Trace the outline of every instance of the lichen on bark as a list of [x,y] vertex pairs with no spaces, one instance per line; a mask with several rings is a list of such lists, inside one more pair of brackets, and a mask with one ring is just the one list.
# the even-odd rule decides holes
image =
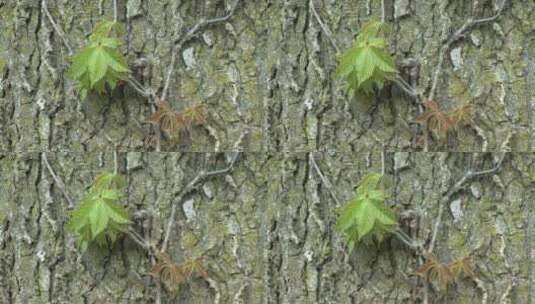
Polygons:
[[[443,145],[431,142],[430,153],[417,152],[420,132],[413,122],[420,108],[394,84],[373,98],[346,98],[334,73],[338,49],[348,48],[364,22],[382,18],[394,28],[390,47],[405,80],[429,94],[444,41],[470,18],[485,18],[496,13],[503,1],[444,1],[440,0],[328,1],[323,0],[241,1],[231,19],[204,28],[176,52],[176,64],[171,67],[173,42],[203,18],[223,17],[235,0],[202,1],[144,0],[0,0],[0,59],[7,64],[0,71],[0,303],[143,303],[151,302],[174,303],[408,303],[425,302],[425,283],[413,273],[423,261],[404,244],[393,237],[381,246],[360,247],[351,255],[345,250],[343,237],[334,231],[338,208],[353,195],[354,187],[365,173],[384,170],[395,180],[390,204],[398,210],[402,227],[411,237],[429,244],[440,210],[444,210],[433,251],[444,262],[467,254],[473,258],[477,276],[460,280],[444,293],[427,286],[427,300],[431,303],[530,303],[535,302],[534,233],[534,160],[535,101],[531,92],[535,83],[534,2],[507,0],[498,19],[475,26],[446,51],[434,99],[446,110],[469,102],[474,108],[476,122]],[[169,69],[173,70],[166,99],[176,111],[200,102],[211,111],[211,123],[183,135],[177,143],[161,138],[162,153],[152,153],[151,102],[129,86],[108,96],[79,100],[65,74],[70,62],[66,40],[74,51],[81,49],[96,22],[113,16],[116,2],[118,21],[126,25],[124,52],[139,83],[161,95]],[[71,207],[64,191],[76,206],[98,172],[115,168],[114,151],[118,151],[117,168],[129,181],[123,202],[132,216],[135,228],[147,241],[162,245],[170,216],[176,206],[167,252],[176,262],[203,255],[210,275],[206,278],[195,278],[175,294],[159,289],[150,272],[152,263],[146,252],[125,236],[111,248],[91,249],[84,256],[76,249],[74,236],[63,230]],[[469,170],[487,170],[502,156],[499,151],[510,151],[498,173],[472,179],[446,203],[440,204],[445,192]],[[199,172],[225,167],[234,151],[242,151],[232,171],[205,179],[183,197],[178,195]],[[44,156],[65,186],[63,190],[49,170]],[[319,175],[312,158],[328,182]]]
[[[189,303],[237,302],[248,303],[346,303],[350,302],[393,303],[422,301],[423,282],[413,274],[420,262],[412,250],[394,238],[379,246],[360,246],[350,256],[345,249],[343,236],[334,232],[337,204],[311,164],[309,153],[264,154],[241,153],[234,168],[227,174],[207,179],[180,202],[175,196],[201,170],[212,170],[224,166],[229,155],[200,153],[147,153],[131,152],[118,154],[119,172],[127,176],[128,186],[123,203],[127,206],[139,233],[155,244],[161,244],[172,205],[179,204],[167,251],[177,261],[205,255],[209,279],[195,278],[177,294],[162,293],[163,304],[178,301]],[[83,257],[76,248],[74,236],[65,232],[63,226],[67,219],[68,204],[43,162],[42,153],[13,154],[0,157],[1,195],[2,221],[0,225],[1,302],[10,303],[59,303],[68,302],[141,303],[154,300],[156,287],[148,274],[151,265],[146,253],[127,238],[122,238],[110,249],[91,248]],[[532,154],[508,153],[498,174],[474,179],[442,206],[445,210],[433,253],[445,261],[467,255],[473,258],[476,277],[460,280],[444,293],[430,288],[429,300],[433,302],[472,303],[476,302],[499,303],[502,299],[517,303],[527,303],[532,296],[532,268],[521,265],[531,265],[533,226],[531,222],[534,174]],[[401,158],[395,153],[386,153],[385,171],[394,178],[391,204],[397,211],[405,231],[421,242],[430,242],[442,195],[469,169],[480,170],[489,168],[501,155],[464,153],[409,153],[401,156],[405,159],[403,167],[394,163]],[[368,172],[381,170],[381,153],[364,153],[318,152],[312,154],[342,203],[351,198],[354,185]],[[114,168],[113,153],[47,153],[48,159],[56,174],[62,178],[76,205],[97,173]]]
[[[339,151],[369,151],[384,146],[391,151],[419,149],[415,136],[419,136],[412,121],[418,114],[418,108],[395,86],[388,87],[379,97],[372,100],[348,99],[344,96],[340,81],[333,79],[337,56],[333,41],[342,49],[349,47],[360,26],[366,21],[383,17],[394,28],[391,47],[403,77],[426,94],[430,91],[444,41],[468,20],[488,17],[497,13],[502,1],[347,1],[337,2],[293,0],[284,2],[242,1],[231,19],[204,28],[178,51],[169,88],[168,100],[176,110],[198,103],[206,104],[212,114],[211,124],[183,137],[179,144],[163,140],[162,150],[203,152],[232,149],[239,140],[243,151],[310,151],[335,149]],[[146,141],[152,134],[147,118],[150,114],[150,104],[130,87],[107,98],[91,98],[82,102],[74,93],[73,82],[65,77],[68,62],[68,51],[61,36],[44,12],[44,4],[74,50],[84,45],[86,36],[100,19],[113,17],[113,1],[17,1],[6,1],[0,6],[2,22],[0,57],[8,58],[8,73],[3,83],[0,149],[4,151],[83,150],[95,151],[111,145],[130,150],[149,150],[155,148]],[[530,88],[534,86],[532,34],[534,4],[529,1],[505,1],[505,6],[498,19],[473,26],[446,51],[434,99],[446,110],[467,103],[474,107],[475,123],[445,145],[431,144],[430,151],[533,151],[534,128]],[[172,44],[201,18],[221,17],[234,1],[148,1],[118,0],[118,20],[127,26],[125,52],[139,81],[156,92],[162,91],[170,62]],[[328,36],[311,11],[312,5],[323,25],[333,34]]]

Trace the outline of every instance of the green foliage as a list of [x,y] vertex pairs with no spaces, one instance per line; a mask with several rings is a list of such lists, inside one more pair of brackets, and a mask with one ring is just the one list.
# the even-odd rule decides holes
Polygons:
[[97,176],[87,195],[78,208],[71,212],[70,218],[67,225],[67,229],[79,235],[78,244],[83,252],[93,240],[100,244],[104,244],[107,238],[113,242],[119,233],[124,230],[129,223],[129,219],[127,211],[118,203],[121,198],[121,191],[125,186],[124,180],[121,176],[106,172]]
[[117,38],[123,34],[124,30],[120,24],[109,21],[102,21],[96,25],[93,32],[89,38],[89,44],[82,50],[72,58],[72,64],[68,72],[69,77],[78,82],[76,86],[82,99],[86,97],[88,92],[95,91],[100,94],[104,92],[106,84],[112,89],[114,89],[118,81],[126,79],[129,72],[128,66],[125,57],[120,53],[119,48],[122,42]]
[[361,181],[357,189],[355,198],[347,203],[342,209],[336,225],[337,230],[345,235],[350,251],[354,248],[355,244],[361,241],[369,241],[374,239],[381,242],[386,234],[390,233],[397,222],[394,214],[385,203],[387,196],[383,190],[386,186],[384,176],[376,173],[372,173],[365,176]]
[[386,39],[389,32],[388,26],[381,22],[375,21],[371,21],[363,26],[352,47],[342,55],[337,70],[337,76],[346,79],[346,91],[351,95],[358,91],[367,94],[373,93],[374,88],[382,89],[386,81],[394,79],[397,73],[395,66],[394,60],[388,52]]

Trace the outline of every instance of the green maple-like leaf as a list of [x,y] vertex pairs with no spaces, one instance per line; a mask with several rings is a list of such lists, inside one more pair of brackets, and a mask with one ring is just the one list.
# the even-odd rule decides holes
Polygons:
[[383,175],[372,173],[363,178],[358,187],[355,198],[342,208],[335,228],[346,236],[348,246],[351,250],[357,242],[373,239],[381,241],[387,233],[391,232],[397,222],[394,213],[385,204],[387,196],[381,189],[382,185]]
[[113,241],[116,237],[129,223],[129,217],[127,211],[118,202],[121,198],[121,194],[119,190],[124,187],[123,180],[120,176],[109,173],[105,173],[98,176],[90,189],[89,193],[78,208],[71,212],[70,218],[66,228],[80,236],[78,241],[83,251],[93,240],[102,243],[108,238]]
[[90,36],[88,45],[72,58],[72,63],[68,73],[69,77],[77,82],[76,86],[82,98],[85,98],[88,92],[95,91],[99,93],[103,93],[107,84],[111,89],[115,88],[117,81],[127,79],[129,71],[126,60],[119,50],[122,42],[115,37],[122,33],[121,28],[116,22],[104,21],[96,25],[93,32]]
[[375,21],[371,21],[362,28],[352,47],[341,56],[337,71],[337,76],[346,79],[346,88],[350,95],[357,91],[369,94],[373,92],[374,88],[381,89],[386,81],[394,79],[397,73],[392,56],[388,53],[386,39],[385,35],[388,33],[388,27],[383,23]]
[[103,20],[95,25],[95,27],[92,33],[89,37],[90,41],[95,41],[103,38],[104,37],[118,37],[124,34],[125,30],[123,25],[119,23],[113,21],[107,20]]

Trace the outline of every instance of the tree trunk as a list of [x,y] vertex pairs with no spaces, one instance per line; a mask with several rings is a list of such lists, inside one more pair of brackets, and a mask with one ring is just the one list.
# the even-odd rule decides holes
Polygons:
[[[129,210],[136,230],[154,244],[161,244],[172,204],[179,206],[171,233],[168,253],[177,262],[204,255],[209,277],[192,279],[175,294],[162,290],[162,303],[411,303],[423,300],[424,283],[414,272],[421,264],[413,250],[393,237],[380,245],[359,246],[351,255],[347,253],[342,236],[333,230],[338,206],[312,164],[310,157],[314,157],[324,176],[330,180],[335,195],[342,203],[352,198],[354,187],[365,173],[382,171],[381,153],[282,153],[270,154],[240,153],[235,166],[228,174],[208,178],[191,194],[177,202],[177,194],[202,170],[209,171],[227,166],[228,154],[191,153],[151,153],[131,152],[118,154],[118,171],[126,175],[128,183],[127,196],[123,201]],[[472,179],[450,200],[440,203],[442,195],[469,170],[490,169],[500,155],[463,153],[400,153],[385,154],[385,172],[394,177],[391,205],[396,209],[403,229],[414,238],[426,244],[431,240],[439,208],[445,208],[438,230],[434,254],[443,262],[466,256],[471,257],[476,274],[471,278],[460,278],[445,292],[429,287],[429,303],[529,303],[533,298],[534,224],[533,220],[534,156],[525,154],[506,154],[504,162],[497,174]],[[158,289],[149,275],[151,264],[147,254],[127,238],[122,238],[110,249],[93,247],[83,256],[75,249],[74,237],[62,229],[67,217],[68,204],[44,163],[42,154],[7,154],[0,159],[2,217],[0,303],[144,303],[154,301]],[[65,184],[68,195],[78,203],[97,172],[114,169],[113,153],[58,153],[47,153],[49,164]]]
[[[534,2],[514,0],[453,1],[449,0],[241,0],[230,19],[203,26],[177,50],[172,46],[200,21],[227,15],[235,0],[0,0],[0,303],[516,303],[535,302],[535,225],[534,216],[535,155],[530,153],[535,148],[535,100],[531,92],[535,84]],[[75,236],[65,230],[68,213],[83,198],[97,173],[116,170],[127,177],[128,186],[122,203],[128,208],[135,230],[157,248],[162,246],[172,209],[176,206],[167,252],[176,263],[203,256],[208,277],[195,277],[173,292],[150,273],[153,265],[150,255],[125,234],[111,247],[91,247],[83,256],[75,246]],[[390,45],[402,77],[426,97],[432,97],[445,111],[468,103],[473,111],[473,123],[450,134],[446,141],[434,140],[413,122],[423,109],[393,83],[373,97],[348,98],[335,74],[338,52],[349,48],[363,23],[372,19],[382,19],[393,27]],[[97,21],[115,18],[126,26],[123,50],[135,78],[150,92],[160,97],[170,74],[167,102],[178,111],[190,105],[203,104],[209,113],[208,123],[182,132],[178,138],[170,138],[148,122],[156,99],[143,97],[128,84],[102,95],[80,100],[66,72],[69,66],[69,49],[80,51]],[[392,235],[383,243],[359,246],[350,255],[341,234],[334,230],[338,208],[353,197],[355,187],[364,174],[383,171],[394,179],[390,203],[397,213],[401,229],[427,248],[436,236],[433,254],[445,263],[467,255],[472,261],[474,276],[459,278],[444,291],[415,273],[424,258]],[[234,166],[227,172],[206,177],[184,196],[180,193],[198,174],[228,167],[235,151],[240,151]],[[467,173],[494,168],[505,151],[510,151],[497,171],[468,179],[450,198],[447,194]],[[481,20],[448,45],[448,41],[470,20]]]
[[[531,151],[535,145],[533,110],[535,105],[530,89],[535,85],[535,51],[533,35],[534,1],[506,0],[504,10],[496,20],[477,24],[444,51],[442,68],[438,70],[441,46],[468,20],[493,16],[503,1],[373,0],[332,1],[306,0],[242,1],[229,21],[204,27],[178,51],[169,88],[168,101],[177,111],[188,105],[203,103],[211,114],[209,125],[182,135],[178,141],[162,140],[161,150],[206,152],[234,149],[238,146],[245,151],[368,151],[384,147],[392,151],[421,148],[421,134],[412,121],[419,113],[419,108],[395,86],[389,86],[376,98],[347,98],[334,74],[337,58],[333,43],[343,50],[350,46],[362,23],[382,16],[393,28],[391,46],[403,77],[427,97],[436,71],[438,77],[435,99],[445,111],[467,103],[473,107],[474,124],[451,135],[447,143],[432,142],[428,150],[445,151]],[[112,146],[128,150],[154,150],[154,134],[147,122],[151,109],[148,102],[128,86],[111,95],[80,100],[75,94],[72,81],[66,78],[65,72],[69,64],[66,43],[75,51],[85,44],[95,22],[114,15],[113,0],[76,0],[34,1],[1,1],[0,57],[7,59],[2,88],[0,149],[6,151],[93,151]],[[161,92],[171,61],[171,45],[200,20],[223,16],[232,1],[117,0],[117,17],[127,28],[125,51],[135,76],[141,83],[155,92]],[[332,37],[326,36],[313,12],[313,7]],[[49,13],[65,39],[54,28],[45,11]]]

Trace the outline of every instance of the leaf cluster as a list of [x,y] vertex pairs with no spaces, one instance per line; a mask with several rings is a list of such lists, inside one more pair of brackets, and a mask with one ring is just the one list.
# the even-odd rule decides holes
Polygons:
[[437,257],[431,254],[432,255],[427,256],[426,261],[423,265],[416,270],[416,274],[421,276],[430,281],[437,283],[440,289],[446,290],[448,286],[461,276],[461,274],[467,276],[474,276],[473,269],[471,263],[471,259],[468,257],[459,258],[445,264],[440,262]]
[[105,244],[106,240],[115,241],[119,233],[123,231],[130,222],[128,214],[124,207],[118,203],[122,196],[121,191],[125,186],[125,182],[122,176],[116,175],[112,173],[106,172],[96,177],[86,196],[81,203],[80,206],[71,212],[69,221],[66,226],[68,230],[78,235],[78,243],[82,251],[85,251],[90,243],[94,241],[100,245]]
[[119,49],[122,43],[118,38],[124,33],[123,27],[118,23],[110,21],[102,21],[96,25],[92,33],[89,37],[89,44],[77,54],[72,57],[72,63],[68,72],[68,76],[77,82],[76,87],[82,99],[86,97],[88,93],[94,91],[101,94],[105,91],[106,85],[113,90],[119,81],[127,78],[129,70],[125,57],[121,53]]
[[205,124],[208,116],[205,107],[202,105],[194,105],[186,108],[180,112],[173,110],[167,101],[158,101],[157,106],[157,110],[153,113],[149,119],[149,122],[157,125],[172,138],[177,137],[181,131],[189,131],[193,126],[197,126]]
[[352,47],[342,55],[336,72],[338,76],[346,80],[346,89],[350,96],[359,91],[368,94],[373,93],[374,88],[381,89],[384,85],[386,81],[394,79],[397,74],[393,57],[389,53],[387,49],[387,36],[389,33],[389,27],[384,23],[376,21],[370,21],[362,27]]
[[197,275],[206,278],[208,277],[208,273],[203,264],[204,257],[201,257],[187,260],[180,264],[176,264],[169,255],[160,252],[156,255],[158,262],[152,267],[151,273],[153,276],[158,277],[164,282],[170,290],[175,291],[179,288],[181,284],[185,283],[193,277]]
[[472,114],[470,105],[464,105],[448,112],[441,111],[439,105],[434,101],[428,100],[424,104],[426,111],[417,117],[415,118],[415,122],[424,126],[439,140],[446,140],[448,135],[451,131],[458,130],[459,128],[470,124],[472,120]]
[[382,174],[372,173],[365,176],[361,181],[356,191],[356,196],[342,208],[336,226],[337,230],[345,235],[349,249],[352,250],[357,242],[364,241],[372,241],[370,240],[382,241],[387,234],[393,231],[394,227],[397,223],[394,212],[384,203],[388,195],[383,191],[386,187],[385,178]]

